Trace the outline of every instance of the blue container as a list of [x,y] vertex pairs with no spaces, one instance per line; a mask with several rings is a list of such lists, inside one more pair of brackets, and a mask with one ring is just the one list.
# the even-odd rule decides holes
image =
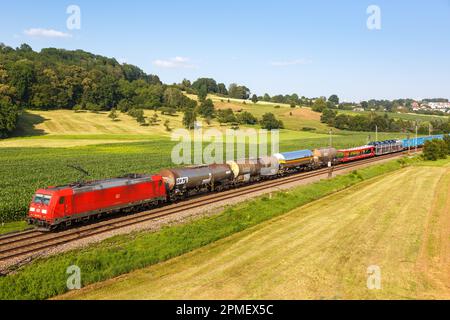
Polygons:
[[417,137],[419,138],[406,139],[402,140],[404,148],[420,146],[424,145],[426,141],[430,141],[436,139],[442,140],[444,137],[444,135],[433,135],[435,136]]

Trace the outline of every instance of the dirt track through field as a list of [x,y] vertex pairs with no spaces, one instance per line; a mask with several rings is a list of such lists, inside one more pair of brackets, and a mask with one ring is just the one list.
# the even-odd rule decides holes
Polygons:
[[[450,298],[450,292],[448,270],[450,239],[450,196],[450,167],[411,167],[386,176],[374,179],[297,209],[290,213],[180,257],[68,294],[66,298],[118,299],[213,299],[369,299]],[[367,268],[373,265],[380,266],[382,289],[370,291],[367,286]]]

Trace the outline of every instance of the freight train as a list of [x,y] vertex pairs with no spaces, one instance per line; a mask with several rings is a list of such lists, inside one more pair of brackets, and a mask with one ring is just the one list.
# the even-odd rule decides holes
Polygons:
[[443,139],[443,135],[439,135],[412,139],[377,141],[364,146],[346,149],[325,148],[279,153],[273,155],[256,159],[245,159],[241,161],[229,161],[224,164],[216,164],[178,168],[165,169],[154,175],[132,174],[122,177],[97,181],[83,182],[37,190],[30,205],[27,222],[48,231],[85,221],[98,219],[111,214],[143,211],[167,203],[172,203],[205,192],[216,192],[263,180],[272,179],[292,173],[317,169],[328,166],[399,152],[409,148],[421,146],[427,141],[435,139]]

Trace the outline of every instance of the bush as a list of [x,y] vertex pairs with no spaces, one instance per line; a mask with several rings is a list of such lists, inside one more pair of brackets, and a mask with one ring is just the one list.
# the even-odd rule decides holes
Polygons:
[[75,105],[72,110],[76,113],[85,111],[82,105],[78,104],[79,105]]
[[221,124],[224,123],[233,123],[237,122],[236,116],[235,115],[232,109],[228,108],[230,109],[222,109],[217,111],[217,119]]
[[238,123],[243,124],[253,125],[257,124],[258,121],[256,117],[252,114],[249,112],[245,111],[240,113],[236,116]]
[[271,130],[276,129],[283,129],[284,127],[284,125],[282,121],[281,120],[277,120],[274,114],[272,113],[268,113],[264,114],[260,123],[263,129]]
[[426,141],[424,145],[423,155],[424,159],[428,160],[435,161],[439,159],[445,159],[449,153],[448,150],[448,146],[446,141],[440,140],[434,140],[430,141]]

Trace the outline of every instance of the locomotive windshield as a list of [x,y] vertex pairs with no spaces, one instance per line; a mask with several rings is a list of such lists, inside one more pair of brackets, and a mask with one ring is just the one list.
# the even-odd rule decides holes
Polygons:
[[33,199],[33,203],[47,205],[49,205],[51,200],[51,196],[48,195],[36,194]]

